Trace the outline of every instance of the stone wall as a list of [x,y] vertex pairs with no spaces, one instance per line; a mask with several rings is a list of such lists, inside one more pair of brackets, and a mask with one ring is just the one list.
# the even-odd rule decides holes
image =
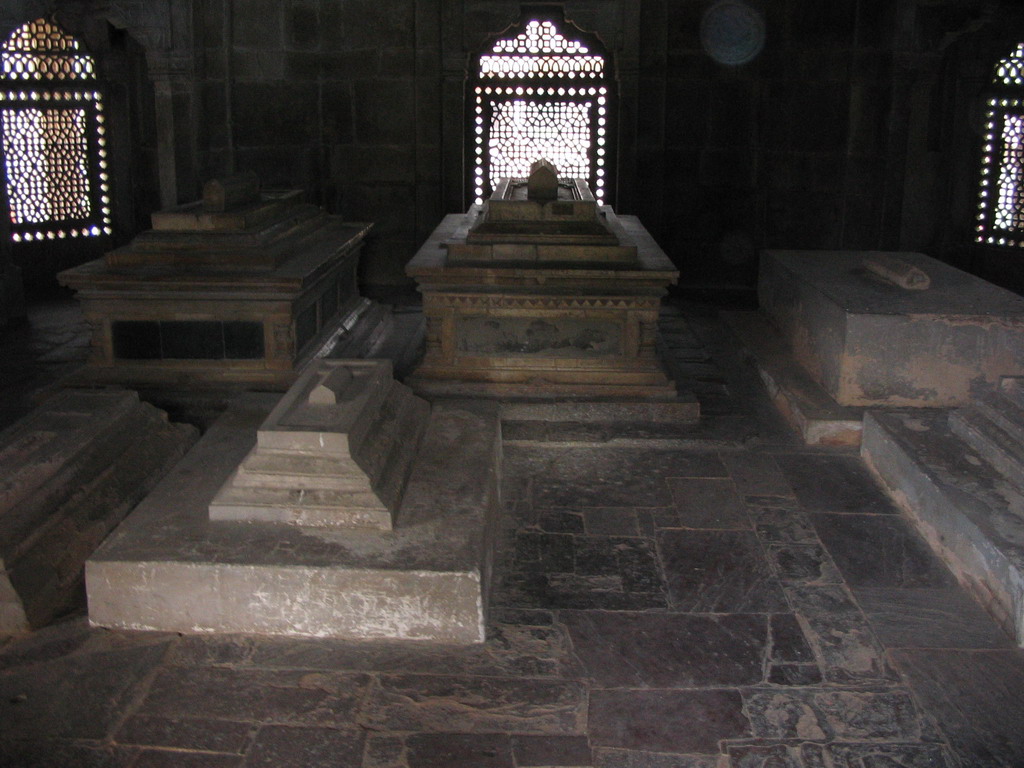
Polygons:
[[[713,0],[565,0],[565,17],[600,36],[612,55],[619,93],[618,178],[612,197],[619,213],[637,214],[679,267],[682,286],[752,290],[761,248],[921,250],[1006,284],[1024,283],[1020,260],[980,252],[968,245],[978,135],[977,94],[1007,32],[1021,29],[1012,0],[746,0],[764,15],[766,45],[757,59],[736,68],[715,63],[700,46],[700,21]],[[520,3],[513,0],[158,0],[62,0],[55,5],[80,31],[108,26],[139,46],[122,54],[91,32],[86,40],[125,93],[125,119],[112,129],[130,149],[116,179],[122,208],[196,199],[203,180],[233,170],[254,170],[268,186],[300,187],[330,212],[378,224],[364,257],[363,282],[409,286],[403,267],[444,214],[464,210],[464,78],[469,55],[519,17]],[[0,11],[0,32],[46,10],[38,0],[13,0]],[[117,230],[122,239],[132,235],[143,217],[132,214]]]

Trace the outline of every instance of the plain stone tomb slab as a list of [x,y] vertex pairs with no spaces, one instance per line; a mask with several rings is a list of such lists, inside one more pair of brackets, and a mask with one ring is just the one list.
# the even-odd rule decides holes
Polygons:
[[[946,407],[966,404],[972,396],[995,386],[1003,375],[1024,375],[1024,298],[919,253],[897,253],[822,251],[767,251],[762,254],[758,293],[761,307],[789,343],[794,359],[842,406]],[[870,265],[880,263],[893,276],[885,280]],[[899,281],[914,283],[901,288]]]

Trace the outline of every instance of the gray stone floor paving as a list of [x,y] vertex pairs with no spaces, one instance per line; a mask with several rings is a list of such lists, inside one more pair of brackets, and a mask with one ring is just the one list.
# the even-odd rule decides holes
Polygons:
[[503,490],[505,507],[487,643],[464,649],[402,643],[118,632],[92,629],[80,615],[25,637],[0,639],[0,766],[192,767],[511,768],[562,766],[613,768],[918,768],[1024,765],[1024,653],[962,592],[877,488],[854,453],[804,449],[776,426],[727,337],[710,313],[696,313],[688,326],[669,312],[664,342],[684,376],[689,360],[699,367],[690,380],[707,408],[701,426],[656,434],[580,426],[572,435],[526,423],[507,425]]

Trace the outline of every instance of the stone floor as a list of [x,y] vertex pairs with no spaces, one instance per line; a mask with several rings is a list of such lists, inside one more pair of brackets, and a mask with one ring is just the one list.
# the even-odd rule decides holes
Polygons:
[[601,766],[605,768],[848,768],[1024,766],[1024,655],[959,587],[875,484],[854,452],[802,448],[781,426],[714,313],[686,306],[665,311],[662,337],[677,376],[696,392],[706,413],[699,426],[517,422],[505,424],[504,517],[488,642],[465,650],[404,644],[133,633],[90,629],[81,615],[25,637],[0,640],[0,766],[222,767],[507,768],[530,766]]

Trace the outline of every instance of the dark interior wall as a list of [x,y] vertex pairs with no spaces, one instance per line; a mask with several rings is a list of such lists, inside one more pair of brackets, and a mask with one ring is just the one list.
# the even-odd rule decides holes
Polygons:
[[[363,258],[362,280],[367,283],[408,284],[403,267],[445,214],[466,209],[463,181],[463,103],[467,58],[488,37],[508,27],[520,14],[519,2],[457,0],[244,0],[197,0],[196,11],[199,170],[203,179],[236,169],[257,171],[265,185],[304,188],[312,201],[346,217],[376,223]],[[622,41],[620,0],[565,3],[568,16],[582,26]]]
[[440,217],[439,76],[436,3],[369,0],[244,0],[205,0],[196,4],[196,19],[199,170],[203,179],[235,170],[254,170],[265,186],[305,189],[310,200],[350,219],[375,222],[376,229],[363,261],[365,281],[372,283],[402,282],[404,264]]

